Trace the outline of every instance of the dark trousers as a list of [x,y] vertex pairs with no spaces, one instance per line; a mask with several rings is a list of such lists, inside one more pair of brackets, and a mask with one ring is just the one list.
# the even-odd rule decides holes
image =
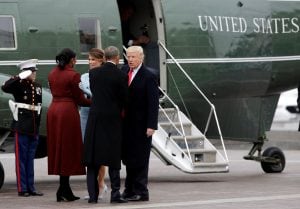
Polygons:
[[17,183],[18,192],[33,192],[35,191],[34,184],[34,159],[36,150],[38,143],[38,136],[34,136],[21,134],[17,132],[15,134],[15,160]]
[[111,195],[111,200],[116,200],[120,198],[121,197],[120,192],[121,181],[120,178],[120,169],[112,168],[110,166],[108,170],[111,184],[111,190],[112,188]]
[[99,192],[98,179],[98,174],[100,166],[87,166],[87,187],[90,199],[91,200],[97,201],[98,199]]
[[135,195],[147,196],[148,198],[149,194],[147,186],[148,184],[148,177],[149,163],[146,163],[145,165],[137,167],[132,167],[126,166],[126,170],[125,189],[125,193],[126,193],[131,196],[132,195],[137,194]]

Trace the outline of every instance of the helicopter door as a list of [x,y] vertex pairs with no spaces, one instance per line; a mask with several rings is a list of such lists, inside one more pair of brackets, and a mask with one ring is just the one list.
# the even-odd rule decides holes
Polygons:
[[[166,65],[162,64],[165,59],[164,53],[160,52],[158,41],[164,41],[164,30],[163,17],[161,8],[161,4],[160,0],[148,0],[144,1],[134,0],[129,1],[123,0],[118,0],[120,15],[122,26],[123,46],[127,47],[131,45],[129,39],[133,39],[137,40],[139,37],[144,36],[148,37],[150,41],[148,43],[140,44],[144,50],[145,58],[144,62],[153,73],[159,78],[166,77],[161,75],[161,72],[165,72],[165,66]],[[128,12],[128,6],[132,10],[129,18],[123,14]],[[162,81],[160,78],[160,82],[162,85]],[[126,59],[124,62],[126,63]]]

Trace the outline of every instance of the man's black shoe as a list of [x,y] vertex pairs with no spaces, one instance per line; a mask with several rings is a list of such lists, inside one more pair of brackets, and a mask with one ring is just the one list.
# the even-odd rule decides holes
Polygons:
[[36,191],[32,191],[34,192],[30,192],[28,193],[32,196],[43,196],[43,193]]
[[88,202],[89,203],[93,204],[97,204],[98,201],[93,199],[89,199]]
[[112,199],[109,201],[112,203],[127,203],[128,201],[122,197],[118,198]]
[[134,196],[128,197],[127,196],[126,200],[131,201],[149,201],[149,196],[136,195],[132,195]]
[[127,198],[135,195],[133,192],[126,192],[126,190],[121,194],[122,198],[127,199]]
[[25,197],[29,197],[30,195],[30,193],[28,192],[20,192],[19,191],[18,196]]

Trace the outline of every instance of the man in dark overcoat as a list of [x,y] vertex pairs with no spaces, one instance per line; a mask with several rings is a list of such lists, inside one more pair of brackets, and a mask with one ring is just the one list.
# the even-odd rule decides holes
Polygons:
[[130,201],[149,201],[149,194],[147,186],[148,182],[148,173],[150,152],[151,150],[152,136],[157,128],[159,101],[159,93],[157,79],[153,73],[151,73],[143,63],[144,55],[142,47],[138,46],[130,46],[126,52],[128,60],[128,66],[124,66],[122,70],[128,73],[129,97],[128,107],[125,113],[124,124],[124,133],[122,153],[122,160],[126,167],[126,172],[125,189],[122,195],[124,198]]
[[122,112],[124,109],[127,102],[128,92],[127,79],[127,75],[116,67],[119,62],[119,51],[115,46],[110,46],[104,50],[106,61],[104,65],[89,72],[90,82],[90,88],[93,96],[86,127],[84,146],[84,163],[87,167],[87,184],[90,200],[89,198],[89,203],[97,203],[99,192],[98,182],[97,178],[100,165],[109,166],[109,173],[111,184],[111,203],[120,203],[127,202],[120,196],[120,179],[121,159],[122,127]]

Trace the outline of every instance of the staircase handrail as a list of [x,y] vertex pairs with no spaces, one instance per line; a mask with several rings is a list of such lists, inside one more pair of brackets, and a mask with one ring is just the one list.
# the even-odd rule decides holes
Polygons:
[[159,105],[160,109],[161,109],[168,120],[169,122],[182,137],[184,137],[184,139],[188,155],[190,161],[192,164],[192,159],[186,136],[183,126],[182,118],[181,117],[179,108],[169,96],[159,87],[159,90],[163,93],[164,97],[164,99],[168,99],[169,101],[174,107],[176,109],[178,118],[182,132],[178,129],[172,120],[173,119],[170,119],[168,115],[164,109],[161,105]]

